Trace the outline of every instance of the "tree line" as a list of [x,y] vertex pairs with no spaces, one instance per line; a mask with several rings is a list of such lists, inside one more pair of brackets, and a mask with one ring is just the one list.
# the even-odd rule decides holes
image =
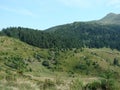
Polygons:
[[75,22],[75,23],[63,25],[51,28],[43,31],[20,27],[12,27],[4,29],[0,32],[0,35],[4,35],[20,39],[20,40],[25,42],[31,45],[33,45],[42,48],[83,48],[81,47],[98,48],[107,47],[109,48],[116,49],[120,50],[120,26],[118,25],[102,25],[95,23],[89,23],[79,22]]

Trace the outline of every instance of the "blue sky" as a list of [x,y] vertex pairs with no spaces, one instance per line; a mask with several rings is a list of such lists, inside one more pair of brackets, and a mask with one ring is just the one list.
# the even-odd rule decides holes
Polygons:
[[116,13],[120,13],[120,0],[0,0],[0,29],[12,26],[19,26],[31,28],[42,30],[46,29],[53,26],[58,25],[69,23],[71,23],[75,21],[87,21],[99,19],[111,12]]

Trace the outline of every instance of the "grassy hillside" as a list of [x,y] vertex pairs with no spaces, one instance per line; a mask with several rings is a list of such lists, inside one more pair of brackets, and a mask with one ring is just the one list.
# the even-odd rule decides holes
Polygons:
[[[48,56],[48,50],[44,49],[42,49],[35,47],[31,46],[16,39],[11,38],[2,36],[1,38],[0,36],[0,60],[2,63],[0,64],[4,63],[11,58],[15,57],[19,57],[23,59],[28,65],[29,67],[29,63],[36,62],[42,63],[40,62],[42,62],[42,58],[46,59]],[[38,58],[41,58],[41,61],[38,60]],[[40,57],[35,56],[37,55]]]
[[[108,48],[102,48],[98,49],[92,48],[94,49],[84,48],[79,49],[74,48],[70,49],[59,49],[55,48],[47,49],[42,49],[35,47],[31,46],[16,39],[8,37],[2,36],[0,38],[0,90],[82,90],[86,88],[90,88],[87,90],[93,90],[93,87],[94,88],[98,88],[101,90],[118,90],[119,86],[120,64],[120,52],[116,50],[112,50]],[[105,88],[103,89],[102,84]],[[104,89],[107,87],[108,87],[108,89]]]

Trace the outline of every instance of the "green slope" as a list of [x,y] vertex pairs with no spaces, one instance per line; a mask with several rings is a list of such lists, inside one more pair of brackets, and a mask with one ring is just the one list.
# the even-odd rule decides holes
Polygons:
[[[15,88],[21,90],[34,90],[47,90],[45,89],[52,90],[70,90],[70,88],[73,90],[83,90],[79,88],[83,87],[86,84],[90,82],[97,81],[99,81],[99,78],[104,78],[107,76],[110,78],[117,80],[114,82],[118,84],[115,85],[119,85],[118,80],[119,82],[120,68],[120,52],[116,50],[112,50],[107,48],[95,49],[96,48],[91,49],[87,48],[77,49],[76,48],[70,49],[42,49],[35,47],[31,46],[16,39],[3,36],[1,36],[0,39],[0,89],[3,90],[7,89],[10,90],[14,90]],[[74,83],[83,83],[84,85],[80,84],[82,86],[80,86]],[[117,61],[117,63],[114,63],[115,58]],[[48,63],[46,65],[45,61],[46,62]]]
[[[116,50],[106,49],[108,48],[92,49],[87,48],[75,49],[77,48],[69,49],[48,49],[42,49],[35,47],[29,45],[18,40],[13,38],[6,37],[2,36],[4,37],[0,37],[0,62],[1,62],[0,64],[10,68],[14,70],[16,69],[5,65],[6,61],[10,62],[9,61],[10,58],[14,59],[14,57],[16,58],[17,56],[22,58],[25,62],[26,63],[28,64],[28,68],[32,67],[31,68],[36,71],[39,70],[41,71],[41,68],[43,68],[46,70],[51,71],[49,70],[64,72],[68,72],[69,74],[69,71],[77,73],[85,74],[87,70],[88,71],[91,71],[87,74],[91,75],[93,73],[97,75],[100,73],[96,71],[102,70],[100,71],[103,72],[107,70],[108,69],[112,69],[113,67],[113,70],[119,73],[119,64],[120,56],[119,58],[120,52]],[[117,59],[118,61],[118,65],[113,65],[114,63],[114,59]],[[44,61],[47,61],[48,65],[46,64],[42,65],[43,60]],[[81,67],[78,66],[83,66],[83,68]]]
[[[8,66],[10,65],[6,66],[5,62],[6,63],[8,62],[9,64],[10,59],[15,59],[13,58],[19,59],[19,58],[23,60],[24,62],[28,64],[27,69],[31,68],[32,70],[32,66],[35,66],[31,63],[37,62],[39,65],[38,69],[45,69],[41,64],[43,60],[47,58],[48,56],[48,51],[47,49],[43,49],[45,50],[35,47],[31,46],[16,39],[11,38],[3,36],[1,37],[0,38],[0,64],[4,66],[3,67],[10,68],[10,70],[14,70],[17,71],[17,69],[10,67]],[[39,60],[40,59],[42,60]]]

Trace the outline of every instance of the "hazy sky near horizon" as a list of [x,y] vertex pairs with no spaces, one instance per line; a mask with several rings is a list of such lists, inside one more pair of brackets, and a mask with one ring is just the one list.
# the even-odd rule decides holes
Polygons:
[[19,27],[17,26],[32,28],[41,30],[46,29],[53,26],[62,24],[71,23],[75,21],[87,21],[99,19],[103,17],[107,14],[111,12],[116,13],[120,13],[120,0],[0,0],[0,29],[8,27],[12,27],[14,26]]

